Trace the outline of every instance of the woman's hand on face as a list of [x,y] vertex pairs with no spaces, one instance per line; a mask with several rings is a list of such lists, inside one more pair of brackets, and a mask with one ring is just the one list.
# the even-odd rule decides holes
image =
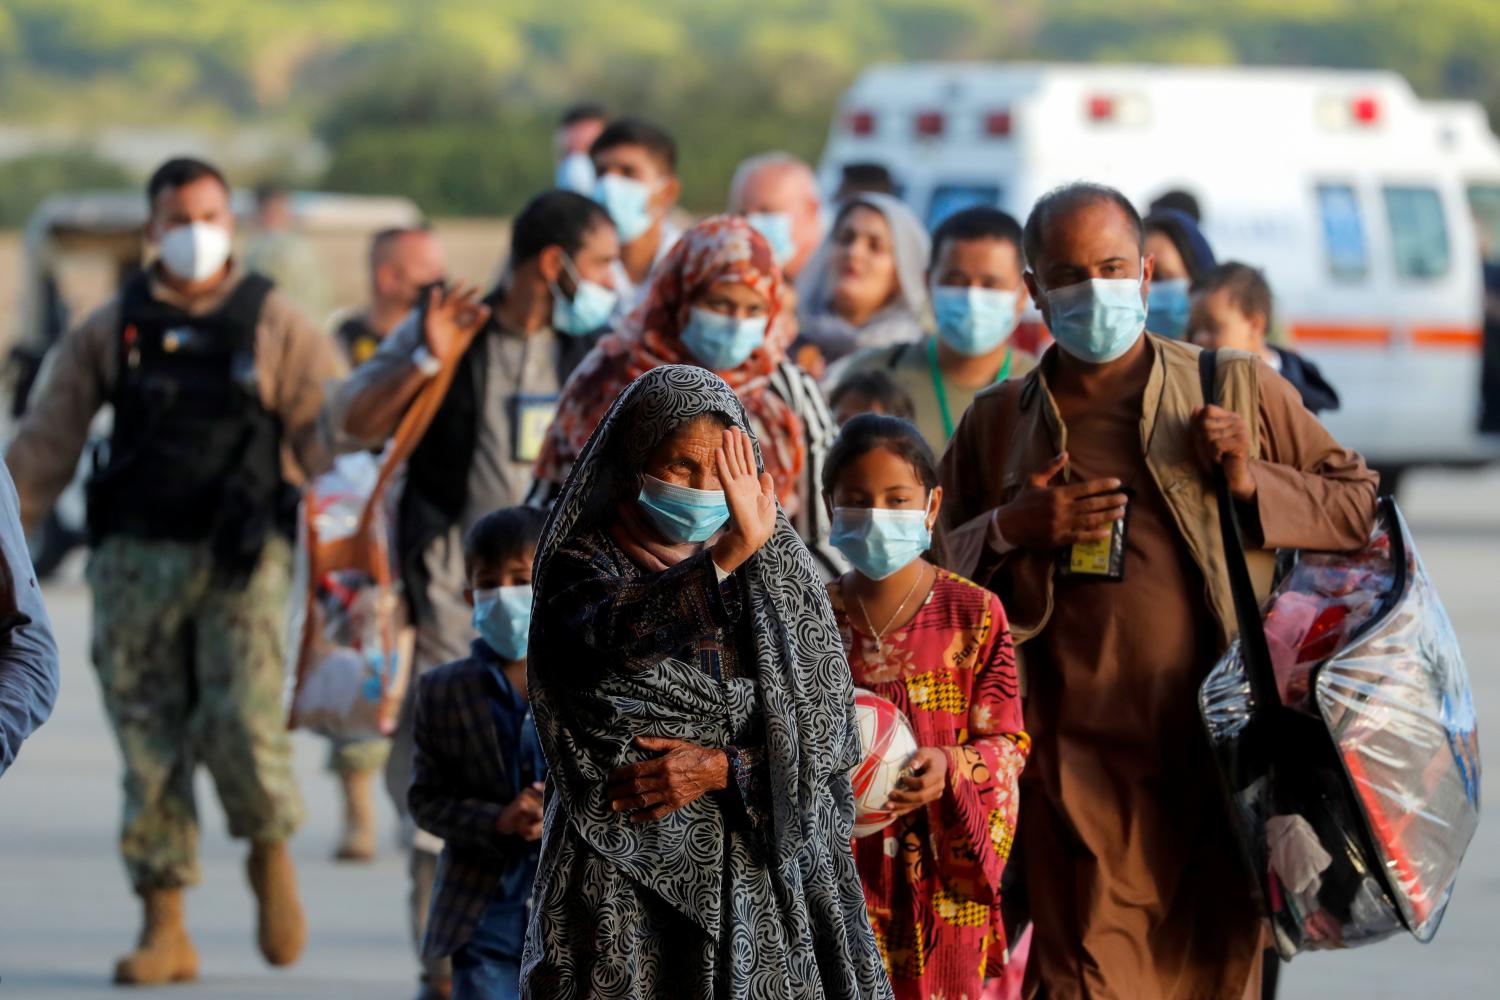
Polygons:
[[776,524],[776,498],[773,478],[767,473],[757,474],[754,452],[749,436],[736,427],[724,430],[723,444],[716,452],[716,463],[720,481],[730,512],[730,529],[714,544],[712,558],[724,573],[733,573],[773,536]]
[[606,792],[614,811],[628,813],[631,822],[642,823],[657,820],[687,805],[707,793],[728,787],[729,763],[727,754],[722,750],[706,748],[678,740],[658,737],[636,737],[635,745],[660,756],[615,769],[608,778]]
[[909,759],[906,770],[910,773],[900,779],[888,798],[888,805],[896,815],[901,815],[937,800],[941,795],[946,782],[948,759],[946,754],[942,749],[934,747],[922,747]]

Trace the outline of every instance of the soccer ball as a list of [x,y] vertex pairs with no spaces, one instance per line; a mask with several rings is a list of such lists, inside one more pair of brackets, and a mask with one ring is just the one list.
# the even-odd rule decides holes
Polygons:
[[918,748],[907,719],[894,703],[866,689],[855,687],[855,711],[863,758],[850,774],[856,808],[853,836],[862,837],[882,830],[894,820],[894,815],[884,807],[888,797],[902,775],[910,758]]

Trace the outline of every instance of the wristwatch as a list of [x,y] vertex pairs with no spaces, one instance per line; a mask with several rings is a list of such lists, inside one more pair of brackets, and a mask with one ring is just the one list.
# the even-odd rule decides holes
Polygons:
[[414,366],[427,378],[432,378],[438,375],[442,367],[441,363],[428,349],[425,343],[420,345],[412,352],[410,359]]

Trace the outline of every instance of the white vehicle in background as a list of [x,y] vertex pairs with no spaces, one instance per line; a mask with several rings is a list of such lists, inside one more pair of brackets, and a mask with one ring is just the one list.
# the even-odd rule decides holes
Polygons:
[[1342,396],[1342,408],[1323,417],[1337,436],[1391,476],[1414,465],[1470,465],[1500,459],[1500,440],[1477,434],[1482,313],[1481,245],[1475,215],[1491,220],[1500,252],[1500,146],[1476,104],[1420,101],[1402,77],[1388,72],[1283,69],[949,63],[877,67],[867,70],[843,97],[820,168],[821,182],[832,191],[848,163],[877,163],[889,170],[903,198],[931,225],[968,204],[995,204],[1023,220],[1040,194],[1075,179],[1109,183],[1142,207],[1168,189],[1186,190],[1200,200],[1205,232],[1219,260],[1240,260],[1264,269],[1276,295],[1277,323],[1317,363]]

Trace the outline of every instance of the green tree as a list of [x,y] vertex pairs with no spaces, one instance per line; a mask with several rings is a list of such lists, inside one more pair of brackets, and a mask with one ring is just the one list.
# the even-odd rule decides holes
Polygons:
[[0,162],[0,228],[21,227],[40,203],[48,196],[65,192],[92,189],[112,189],[135,186],[135,180],[117,164],[101,159],[90,150],[80,149],[35,154]]

